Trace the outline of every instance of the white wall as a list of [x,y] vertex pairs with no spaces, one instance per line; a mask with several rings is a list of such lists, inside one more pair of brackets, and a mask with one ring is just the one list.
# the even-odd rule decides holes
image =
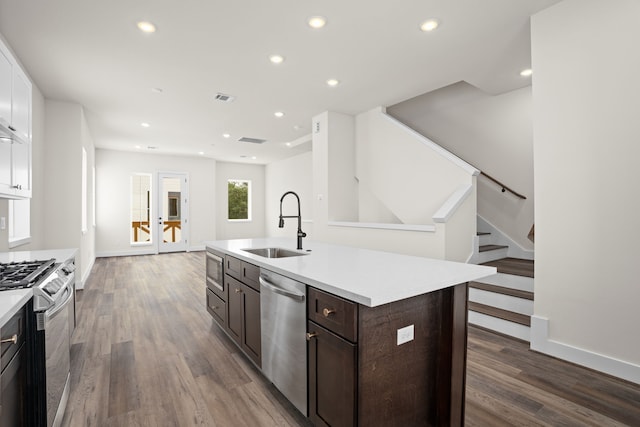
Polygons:
[[[218,162],[216,169],[215,195],[216,199],[217,227],[217,239],[223,240],[227,239],[264,237],[265,233],[265,165],[259,165]],[[251,197],[252,217],[251,221],[228,221],[228,181],[232,179],[251,181]]]
[[[354,117],[332,112],[323,113],[313,118],[313,197],[314,239],[322,241],[412,255],[443,259],[447,256],[463,262],[471,255],[473,237],[475,233],[475,181],[472,170],[457,159],[443,157],[443,149],[424,143],[424,139],[385,114],[379,108]],[[361,220],[352,222],[336,217],[332,211],[334,196],[348,194],[344,187],[349,188],[354,165],[335,154],[350,152],[346,144],[352,144],[355,148],[356,171],[360,186],[365,185],[377,196],[385,212],[392,211],[400,219],[414,227],[393,227],[377,224],[363,225]],[[461,229],[451,231],[447,240],[446,224],[434,225],[433,215],[462,184],[472,185],[472,195],[453,216],[452,225]],[[359,205],[360,220],[365,213],[370,218],[378,218],[378,214],[369,212],[377,205],[368,201]],[[337,172],[344,180],[329,179]],[[351,191],[352,197],[358,198],[357,192]],[[361,212],[366,204],[367,212]],[[350,120],[356,127],[349,125]]]
[[49,248],[79,248],[79,253],[76,262],[82,287],[90,272],[94,258],[94,228],[89,226],[87,232],[83,235],[81,218],[82,206],[82,147],[87,151],[87,163],[88,217],[91,218],[92,182],[90,171],[94,164],[94,146],[85,121],[83,109],[79,104],[50,100],[45,100],[45,131],[46,139],[44,149],[45,164],[44,169],[46,174],[42,188],[44,188],[44,224],[45,246]]
[[[284,228],[278,228],[278,221],[280,209],[280,198],[288,191],[293,191],[300,197],[302,220],[302,230],[307,233],[307,239],[314,239],[313,224],[313,152],[309,152],[265,165],[265,234],[270,237],[296,237],[297,225],[294,219],[286,219]],[[283,215],[297,215],[297,204],[294,196],[287,196],[283,202]]]
[[640,92],[638,42],[640,38],[640,3],[636,0],[567,0],[534,16],[532,20],[534,151],[536,206],[536,256],[534,317],[532,328],[532,347],[640,383],[640,341],[638,337],[640,289],[640,229],[638,225],[640,206],[638,169],[640,124]]
[[216,239],[216,219],[215,200],[216,164],[215,160],[199,157],[175,156],[98,149],[96,152],[97,214],[96,251],[98,256],[105,256],[142,253],[156,253],[152,246],[130,246],[130,178],[133,173],[183,172],[189,175],[189,203],[190,223],[189,250],[203,249],[204,241]]
[[[456,189],[460,184],[471,183],[472,179],[470,174],[452,164],[449,159],[430,149],[415,135],[399,127],[395,120],[388,117],[379,108],[361,114],[356,117],[356,133],[357,175],[361,189],[365,189],[385,206],[384,216],[391,213],[404,224],[433,224],[433,215]],[[373,215],[369,210],[366,215]]]
[[478,214],[510,237],[524,249],[533,250],[533,243],[527,239],[527,235],[534,221],[532,103],[530,86],[495,96],[485,93],[464,81],[424,94],[387,108],[386,112],[500,181],[514,190],[526,196],[527,200],[522,200],[507,192],[502,193],[500,187],[482,176],[478,177]]

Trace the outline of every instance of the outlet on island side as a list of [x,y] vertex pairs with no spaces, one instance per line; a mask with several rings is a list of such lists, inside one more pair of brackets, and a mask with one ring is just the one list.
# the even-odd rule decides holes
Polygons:
[[397,344],[398,346],[405,343],[412,341],[414,338],[414,324],[401,328],[397,330]]

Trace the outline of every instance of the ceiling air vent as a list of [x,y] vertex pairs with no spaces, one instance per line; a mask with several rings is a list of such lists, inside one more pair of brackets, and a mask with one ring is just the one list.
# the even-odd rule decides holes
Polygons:
[[233,96],[221,93],[217,93],[214,99],[221,102],[228,102],[226,103],[233,102],[235,99],[235,97]]
[[241,137],[241,138],[237,140],[240,142],[247,142],[257,144],[262,144],[266,142],[266,140],[262,139],[246,137]]

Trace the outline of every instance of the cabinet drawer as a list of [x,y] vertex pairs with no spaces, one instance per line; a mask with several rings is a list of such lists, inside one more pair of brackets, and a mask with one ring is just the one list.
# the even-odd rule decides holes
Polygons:
[[226,303],[209,289],[207,289],[207,310],[218,323],[222,326],[226,326]]
[[337,334],[353,342],[357,342],[357,324],[358,308],[356,303],[344,299],[311,287],[309,287],[308,296],[308,315],[309,319]]
[[[1,355],[1,370],[4,370],[25,340],[25,325],[26,307],[23,307],[8,321],[0,329],[0,336],[3,341],[7,340],[8,342],[2,343],[0,347]],[[10,341],[15,334],[16,338],[16,343]]]
[[259,280],[260,272],[260,267],[244,262],[242,264],[242,272],[243,274],[242,281],[247,285],[258,291],[260,290]]
[[242,261],[236,258],[227,255],[225,258],[225,273],[239,280],[243,279],[242,278]]

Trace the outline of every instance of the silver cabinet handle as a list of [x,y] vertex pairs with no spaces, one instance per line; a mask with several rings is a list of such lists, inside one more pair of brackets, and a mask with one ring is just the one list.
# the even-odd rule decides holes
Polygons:
[[17,334],[15,334],[10,338],[6,339],[2,339],[0,342],[1,343],[10,343],[17,344],[18,338]]

